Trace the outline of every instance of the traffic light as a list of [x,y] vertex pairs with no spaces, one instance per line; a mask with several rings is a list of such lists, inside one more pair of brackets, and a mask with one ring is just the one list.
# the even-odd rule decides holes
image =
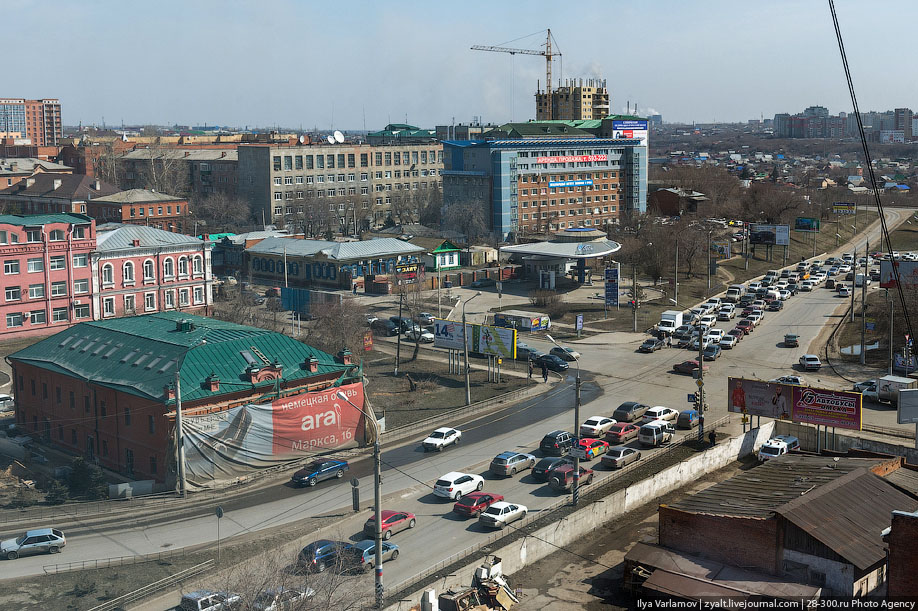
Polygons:
[[700,404],[701,397],[700,392],[695,392],[693,395],[693,405],[696,410],[700,412],[702,411],[701,408],[701,402]]
[[637,309],[637,301],[632,299],[630,302],[629,302],[632,309]]

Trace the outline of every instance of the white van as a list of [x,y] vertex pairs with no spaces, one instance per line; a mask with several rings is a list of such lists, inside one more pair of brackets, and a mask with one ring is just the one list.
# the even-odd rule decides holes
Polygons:
[[671,442],[675,434],[675,430],[672,423],[664,420],[655,420],[641,426],[638,436],[638,440],[641,445],[647,447],[656,447]]

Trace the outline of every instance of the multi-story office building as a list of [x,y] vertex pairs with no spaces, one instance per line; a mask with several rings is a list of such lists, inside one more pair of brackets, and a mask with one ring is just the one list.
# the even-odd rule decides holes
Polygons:
[[[499,239],[512,239],[529,234],[542,234],[561,229],[584,227],[601,227],[617,223],[624,212],[646,213],[647,185],[647,121],[630,119],[626,121],[610,121],[613,138],[603,137],[558,122],[544,123],[507,124],[480,141],[448,141],[444,143],[443,196],[445,207],[456,203],[479,204],[485,207],[490,232]],[[606,129],[597,123],[596,130]]]
[[58,146],[63,137],[60,100],[54,99],[30,100],[19,98],[0,98],[0,131],[9,133],[18,132],[22,137],[30,139],[35,146]]
[[894,110],[894,129],[904,131],[904,138],[906,141],[911,140],[913,135],[912,128],[912,121],[913,113],[911,109],[907,108],[898,108]]
[[605,79],[573,79],[565,82],[564,86],[560,86],[556,89],[548,91],[539,90],[536,94],[536,114],[537,120],[561,120],[602,119],[610,114],[610,98]]
[[117,160],[119,186],[125,189],[154,189],[185,197],[205,197],[212,193],[236,194],[237,151],[230,149],[188,149],[159,147],[153,148],[138,148],[121,154]]
[[260,145],[239,145],[238,153],[237,193],[251,203],[256,214],[263,209],[265,221],[269,223],[300,226],[313,235],[327,228],[335,230],[356,225],[358,231],[380,225],[391,215],[400,217],[400,221],[408,222],[408,217],[416,214],[413,209],[433,190],[440,188],[440,175],[443,165],[443,147],[438,141],[392,145],[340,144],[296,146]]

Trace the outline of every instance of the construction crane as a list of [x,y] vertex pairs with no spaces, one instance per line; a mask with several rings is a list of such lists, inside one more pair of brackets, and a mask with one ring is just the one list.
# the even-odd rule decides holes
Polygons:
[[[537,55],[544,56],[546,60],[546,89],[548,94],[551,95],[552,81],[552,59],[556,56],[561,57],[561,51],[552,51],[552,44],[553,38],[551,34],[551,30],[547,28],[546,41],[543,50],[534,50],[514,48],[499,46],[475,45],[470,48],[473,50],[496,52],[502,52],[512,54]],[[548,104],[549,119],[553,119],[552,112],[552,104]],[[555,49],[558,46],[555,40]]]

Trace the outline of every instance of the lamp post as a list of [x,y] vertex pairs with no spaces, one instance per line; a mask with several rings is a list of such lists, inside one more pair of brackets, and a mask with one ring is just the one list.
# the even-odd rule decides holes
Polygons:
[[675,252],[674,275],[674,302],[678,304],[678,263],[679,247],[679,243],[678,238],[675,242]]
[[[176,368],[174,381],[175,391],[176,418],[175,425],[175,437],[178,481],[176,483],[177,489],[183,499],[187,498],[187,485],[186,478],[182,412],[180,380],[180,366],[179,357],[175,358]],[[206,344],[206,338],[202,338],[187,348],[190,350],[200,345]]]
[[707,258],[708,262],[707,279],[707,288],[710,290],[712,286],[711,269],[712,269],[711,262],[711,237],[714,230],[708,230],[707,249]]
[[382,557],[381,497],[381,473],[380,440],[378,425],[374,415],[371,419],[365,410],[352,403],[343,392],[337,391],[336,396],[362,413],[368,422],[372,422],[375,430],[374,441],[374,498],[375,526],[374,544],[375,548],[375,596],[376,608],[382,609],[384,595]]
[[[575,381],[575,399],[574,422],[574,448],[579,449],[580,433],[579,435],[580,426],[581,388],[581,379],[579,358],[575,356],[574,359],[577,366],[577,373]],[[574,459],[572,489],[572,505],[577,506],[579,499],[579,485],[580,471],[579,456],[575,451],[573,454]],[[555,341],[551,335],[546,335],[547,339],[556,346],[560,348],[561,346]]]
[[464,355],[464,366],[466,393],[466,405],[471,405],[470,382],[470,378],[469,363],[467,333],[465,308],[467,303],[476,297],[481,295],[480,291],[462,303],[462,327],[463,331],[462,335],[463,339]]

